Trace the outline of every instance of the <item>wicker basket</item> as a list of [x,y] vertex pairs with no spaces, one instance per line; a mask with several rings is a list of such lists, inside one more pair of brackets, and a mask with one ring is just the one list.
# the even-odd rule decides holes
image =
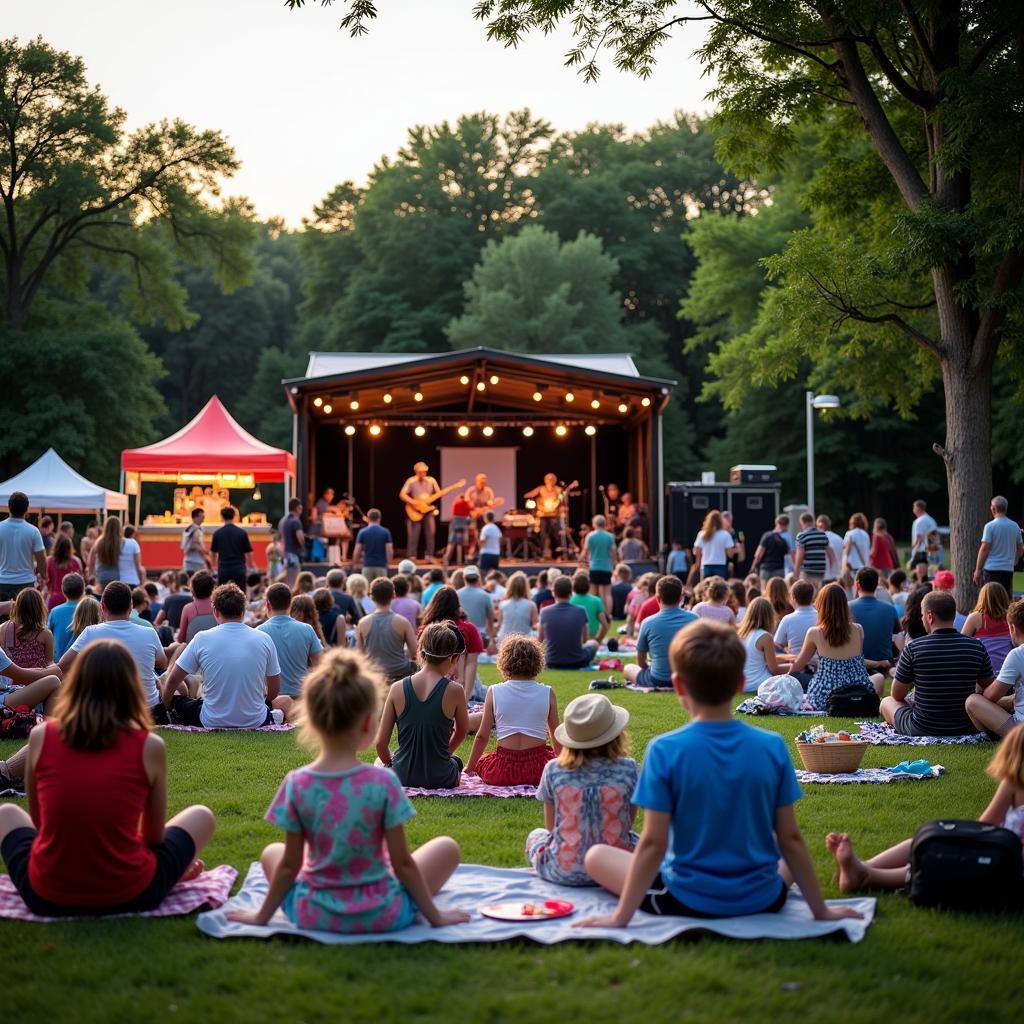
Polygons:
[[869,744],[864,741],[842,741],[823,743],[810,743],[797,741],[796,745],[806,770],[820,773],[835,774],[852,773],[858,769]]

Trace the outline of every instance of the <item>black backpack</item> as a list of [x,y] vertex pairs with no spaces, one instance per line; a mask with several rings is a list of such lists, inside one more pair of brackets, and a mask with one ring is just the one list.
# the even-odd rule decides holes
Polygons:
[[834,689],[826,702],[826,714],[831,717],[862,718],[879,715],[880,700],[875,691],[859,684],[848,684]]
[[1007,829],[974,820],[933,820],[922,825],[914,836],[910,856],[908,894],[913,902],[922,906],[936,906],[950,909],[984,911],[1012,910],[1024,906],[1024,867],[1021,838]]

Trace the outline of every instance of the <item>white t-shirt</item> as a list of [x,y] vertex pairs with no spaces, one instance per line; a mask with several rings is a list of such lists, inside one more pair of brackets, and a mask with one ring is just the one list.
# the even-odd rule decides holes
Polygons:
[[843,539],[837,534],[830,530],[825,532],[834,555],[834,561],[831,566],[826,563],[826,568],[824,580],[829,581],[838,580],[840,573],[840,569],[842,558]]
[[116,619],[86,627],[71,645],[71,651],[80,652],[92,642],[100,640],[118,640],[129,649],[136,664],[149,707],[155,706],[160,700],[156,682],[156,657],[164,652],[157,632],[147,624],[138,624],[126,619]]
[[847,561],[850,567],[854,572],[858,569],[868,565],[870,554],[871,541],[867,532],[859,527],[847,531],[843,539],[844,545],[847,541],[851,542],[847,557]]
[[130,586],[138,586],[141,582],[135,564],[135,554],[141,554],[140,546],[134,538],[127,538],[123,540],[118,562],[118,571],[119,579]]
[[719,529],[709,541],[704,539],[703,533],[699,533],[695,539],[694,546],[702,551],[702,565],[725,565],[727,561],[726,550],[734,544],[731,534],[723,529]]
[[202,724],[208,728],[258,728],[266,722],[265,681],[267,676],[281,675],[275,646],[270,636],[241,622],[227,622],[195,635],[179,658],[177,664],[187,673],[203,672],[203,703],[200,713]]
[[934,518],[928,514],[925,513],[914,520],[912,528],[912,546],[917,545],[917,549],[922,551],[926,550],[927,536],[930,532],[937,530],[937,524]]
[[500,528],[494,523],[486,523],[480,530],[481,553],[491,555],[499,555],[502,535]]
[[1024,646],[1018,646],[1007,655],[997,675],[997,682],[1013,688],[1014,702],[1014,719],[1017,723],[1024,722]]
[[14,584],[35,583],[36,575],[33,556],[35,552],[44,551],[44,545],[41,534],[37,528],[23,519],[12,516],[0,523],[0,584]]

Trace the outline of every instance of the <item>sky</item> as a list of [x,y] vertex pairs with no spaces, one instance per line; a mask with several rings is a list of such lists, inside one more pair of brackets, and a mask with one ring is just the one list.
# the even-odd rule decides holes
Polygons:
[[0,0],[0,34],[25,40],[40,35],[52,45],[84,58],[89,79],[128,114],[128,128],[177,116],[199,127],[221,129],[233,144],[243,167],[226,185],[226,194],[248,196],[261,217],[280,216],[294,228],[340,180],[364,184],[376,161],[402,146],[409,126],[455,120],[461,114],[485,110],[501,114],[526,107],[561,130],[579,129],[594,121],[622,124],[639,131],[682,110],[705,113],[710,107],[705,97],[711,85],[693,54],[703,39],[703,25],[683,27],[662,50],[653,78],[644,81],[616,72],[606,56],[598,84],[586,84],[562,62],[571,34],[531,37],[515,51],[486,40],[484,25],[471,18],[473,0],[379,0],[379,14],[368,35],[354,40],[338,27],[343,8],[313,6],[292,12],[277,0]]

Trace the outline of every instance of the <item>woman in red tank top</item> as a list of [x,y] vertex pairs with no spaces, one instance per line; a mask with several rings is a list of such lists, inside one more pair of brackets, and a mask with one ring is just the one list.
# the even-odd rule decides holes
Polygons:
[[25,779],[31,817],[15,804],[0,805],[0,852],[12,880],[31,912],[44,916],[74,916],[154,910],[184,874],[201,871],[203,862],[194,859],[214,833],[214,814],[204,806],[192,806],[164,824],[166,805],[166,753],[163,741],[151,732],[152,721],[133,658],[127,648],[117,641],[99,641],[82,650],[61,689],[54,718],[35,728],[29,738]]

